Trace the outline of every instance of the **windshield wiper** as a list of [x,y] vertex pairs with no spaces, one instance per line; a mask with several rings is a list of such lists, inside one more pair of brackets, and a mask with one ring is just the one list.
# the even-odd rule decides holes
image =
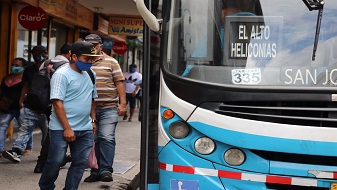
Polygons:
[[317,19],[316,28],[315,38],[312,57],[313,62],[315,59],[318,42],[319,35],[320,31],[322,17],[324,5],[324,0],[302,0],[311,12],[313,10],[318,10],[318,15]]

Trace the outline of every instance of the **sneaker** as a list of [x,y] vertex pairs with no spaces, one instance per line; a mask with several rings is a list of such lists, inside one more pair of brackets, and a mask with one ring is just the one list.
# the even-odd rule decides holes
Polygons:
[[123,120],[126,120],[128,117],[126,113],[123,117]]
[[91,174],[91,175],[84,179],[84,182],[88,182],[88,183],[100,181],[100,176],[95,174]]
[[10,150],[8,151],[6,151],[2,152],[3,157],[10,160],[10,161],[18,163],[21,162],[20,156],[22,156],[17,154],[17,153]]
[[110,173],[105,173],[100,176],[100,181],[105,182],[109,182],[113,181],[112,174]]

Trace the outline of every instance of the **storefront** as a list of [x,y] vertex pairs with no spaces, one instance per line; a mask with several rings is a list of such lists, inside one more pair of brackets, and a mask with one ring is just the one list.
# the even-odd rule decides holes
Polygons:
[[[0,25],[0,77],[2,78],[8,71],[11,61],[16,57],[22,57],[31,62],[33,61],[30,54],[29,50],[36,45],[42,45],[48,48],[50,58],[52,58],[59,54],[59,50],[62,45],[68,42],[72,43],[73,42],[81,39],[81,33],[89,32],[93,30],[94,14],[91,10],[85,7],[73,0],[18,0],[14,2],[10,0],[0,0],[0,10],[2,21]],[[38,29],[34,28],[28,28],[38,24],[42,24]],[[38,8],[40,10],[31,10],[34,8]],[[38,21],[46,20],[43,22],[38,22]]]
[[103,51],[110,56],[115,55],[112,45],[116,42],[122,42],[127,43],[128,47],[127,51],[114,57],[116,57],[124,71],[128,70],[128,66],[132,63],[138,64],[141,71],[141,64],[142,44],[136,41],[137,37],[141,37],[143,32],[143,20],[140,18],[130,18],[126,15],[103,15],[99,13],[95,13],[91,10],[78,3],[78,0],[0,0],[0,13],[2,20],[0,24],[0,78],[9,72],[9,68],[12,60],[17,57],[22,57],[32,64],[33,60],[29,50],[38,45],[42,45],[48,48],[49,58],[54,58],[59,52],[60,47],[66,43],[71,43],[75,41],[81,40],[87,35],[91,33],[95,33],[101,36],[103,41]]
[[110,35],[126,36],[126,40],[122,42],[114,44],[113,49],[117,49],[118,58],[120,64],[123,70],[126,71],[128,70],[128,65],[135,64],[138,66],[138,71],[142,71],[142,64],[141,60],[142,50],[142,41],[137,39],[142,38],[143,34],[143,19],[134,17],[122,16],[118,16],[113,16],[109,17],[109,28],[108,32]]

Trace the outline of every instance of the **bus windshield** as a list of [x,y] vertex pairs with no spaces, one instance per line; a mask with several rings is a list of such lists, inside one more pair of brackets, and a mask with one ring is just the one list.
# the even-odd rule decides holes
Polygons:
[[[172,0],[163,31],[164,37],[164,69],[168,72],[186,78],[201,82],[213,83],[217,85],[252,86],[266,86],[331,87],[337,86],[337,18],[337,1],[326,1],[319,11],[324,11],[320,18],[320,34],[316,35],[319,12],[318,8],[311,11],[303,0],[177,0]],[[315,58],[313,61],[313,51],[316,36],[318,36]]]

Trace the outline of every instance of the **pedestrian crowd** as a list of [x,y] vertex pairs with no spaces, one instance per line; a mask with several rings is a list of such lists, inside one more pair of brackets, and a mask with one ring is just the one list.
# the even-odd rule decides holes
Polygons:
[[[54,189],[61,167],[71,161],[63,190],[74,190],[78,188],[86,168],[90,167],[90,175],[85,178],[83,182],[109,182],[114,181],[112,177],[116,143],[116,129],[119,116],[123,116],[123,120],[132,121],[136,106],[136,99],[140,97],[142,76],[137,70],[137,64],[130,64],[128,72],[123,72],[117,60],[103,52],[103,46],[101,37],[95,34],[89,34],[81,41],[64,44],[60,50],[60,54],[53,59],[48,59],[48,50],[43,46],[39,45],[32,48],[31,53],[35,63],[27,66],[27,61],[23,58],[16,58],[12,61],[10,73],[4,76],[1,81],[0,100],[0,156],[16,163],[21,163],[21,156],[30,154],[33,146],[33,130],[38,126],[42,133],[41,143],[42,147],[33,172],[42,174],[38,183],[41,190]],[[17,136],[10,150],[4,150],[4,143],[7,137],[6,133],[14,117],[18,123],[19,129]],[[94,155],[97,161],[96,167],[89,165],[92,161],[89,155]],[[129,115],[127,111],[127,104],[129,104]]]

